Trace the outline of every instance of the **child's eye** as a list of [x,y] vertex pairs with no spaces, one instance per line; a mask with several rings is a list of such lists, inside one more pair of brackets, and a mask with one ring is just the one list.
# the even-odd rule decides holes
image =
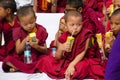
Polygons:
[[120,5],[117,6],[120,8]]
[[71,26],[74,26],[76,24],[71,24]]
[[69,26],[74,26],[74,24],[69,24]]
[[114,23],[117,25],[119,25],[119,23]]
[[33,24],[35,22],[30,22],[30,24]]
[[77,24],[78,27],[82,26],[80,25],[82,24]]
[[27,24],[23,24],[23,26],[27,26]]
[[28,24],[34,24],[35,22],[36,21],[32,21]]

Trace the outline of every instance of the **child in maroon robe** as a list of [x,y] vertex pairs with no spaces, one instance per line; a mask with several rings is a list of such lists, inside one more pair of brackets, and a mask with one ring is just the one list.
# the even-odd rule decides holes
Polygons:
[[[107,55],[109,55],[111,48],[112,45],[115,39],[115,36],[113,36],[109,38],[104,39],[109,43],[110,43],[111,46],[110,47],[106,47],[105,45],[105,50]],[[120,0],[113,0],[114,11],[115,10],[120,8]],[[109,19],[108,22],[108,23],[106,31],[111,31],[110,24],[111,24]]]
[[120,8],[116,10],[115,10],[111,16],[110,20],[111,22],[111,30],[112,30],[115,37],[116,38],[114,42],[112,47],[111,48],[110,54],[109,55],[108,62],[106,68],[105,76],[105,80],[119,80],[120,78],[119,74],[120,76],[120,44],[119,46],[120,38]]
[[59,24],[59,28],[55,36],[55,40],[52,41],[50,45],[50,48],[55,47],[57,48],[58,37],[62,35],[62,32],[63,34],[66,30],[67,31],[65,23],[65,20],[63,16],[60,20]]
[[[67,28],[68,31],[62,34],[58,39],[59,42],[57,50],[55,57],[51,56],[42,57],[39,61],[37,65],[35,66],[37,67],[39,71],[44,72],[49,76],[52,78],[64,78],[64,77],[68,80],[78,79],[81,80],[87,77],[92,78],[99,79],[103,79],[104,71],[104,67],[102,67],[99,52],[98,45],[95,40],[93,45],[90,46],[91,39],[89,38],[94,37],[94,36],[93,32],[89,29],[91,28],[84,28],[85,26],[83,25],[82,27],[82,17],[79,12],[75,11],[70,11],[65,15],[65,19]],[[66,42],[67,37],[71,35],[71,34],[73,35],[75,39],[73,44],[71,52],[69,51],[70,49],[70,45],[67,43]]]
[[[13,55],[9,56],[7,56],[7,57],[4,61],[3,66],[3,70],[7,72],[11,71],[12,72],[16,71],[17,70],[27,73],[31,73],[35,72],[35,66],[38,60],[42,54],[43,53],[45,53],[47,49],[46,44],[46,39],[48,34],[47,33],[45,28],[40,25],[39,25],[35,23],[36,21],[36,17],[34,12],[32,8],[33,7],[27,6],[23,6],[25,7],[21,7],[17,12],[17,14],[21,27],[17,28],[14,29],[13,36],[15,43],[16,47],[16,51]],[[25,43],[28,42],[31,47],[32,61],[32,63],[28,64],[24,63],[24,53]],[[35,40],[37,41],[32,41],[30,37],[27,35],[30,33],[32,32],[36,33],[36,38]]]
[[[12,35],[13,31],[13,28],[18,27],[19,27],[18,21],[15,15],[14,16],[14,12],[16,12],[16,4],[14,0],[0,0],[0,41],[1,43],[4,37],[4,45],[2,45],[0,44],[1,45],[0,48],[0,61],[1,61],[8,55],[12,54],[14,51],[15,47]],[[3,38],[2,36],[2,32],[4,36]]]

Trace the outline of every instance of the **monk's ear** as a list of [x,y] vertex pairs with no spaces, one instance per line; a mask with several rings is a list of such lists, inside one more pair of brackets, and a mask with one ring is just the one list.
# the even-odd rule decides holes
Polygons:
[[11,9],[9,8],[6,9],[7,13],[11,13]]
[[82,11],[82,7],[80,7],[76,10],[81,13]]
[[35,16],[35,22],[37,20],[37,16]]

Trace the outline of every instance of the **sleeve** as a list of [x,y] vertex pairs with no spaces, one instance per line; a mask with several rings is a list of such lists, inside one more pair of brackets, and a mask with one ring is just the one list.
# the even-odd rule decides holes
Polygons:
[[45,28],[39,25],[38,28],[38,33],[36,34],[37,36],[38,41],[39,39],[39,44],[42,45],[44,45],[45,42],[46,44],[46,40],[48,36],[48,34]]
[[[90,13],[89,16],[89,18],[96,27],[97,31],[103,33],[104,34],[105,33],[105,29],[103,25],[98,21],[98,18],[95,12],[95,11],[90,8],[89,8],[88,12]],[[93,14],[94,14],[94,15],[93,16]]]
[[42,33],[41,34],[42,39],[41,40],[42,43],[45,43],[48,36],[48,34],[46,30],[47,29],[43,29]]
[[20,38],[20,32],[21,34],[20,29],[21,28],[14,28],[13,31],[13,40],[15,41]]
[[58,41],[61,43],[65,43],[68,35],[66,34],[68,33],[63,33],[59,38],[58,36]]

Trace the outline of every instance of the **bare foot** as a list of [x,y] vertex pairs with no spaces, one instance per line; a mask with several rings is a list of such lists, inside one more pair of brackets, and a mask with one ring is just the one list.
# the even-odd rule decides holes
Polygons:
[[18,71],[14,68],[10,68],[9,71],[11,72],[13,72]]

